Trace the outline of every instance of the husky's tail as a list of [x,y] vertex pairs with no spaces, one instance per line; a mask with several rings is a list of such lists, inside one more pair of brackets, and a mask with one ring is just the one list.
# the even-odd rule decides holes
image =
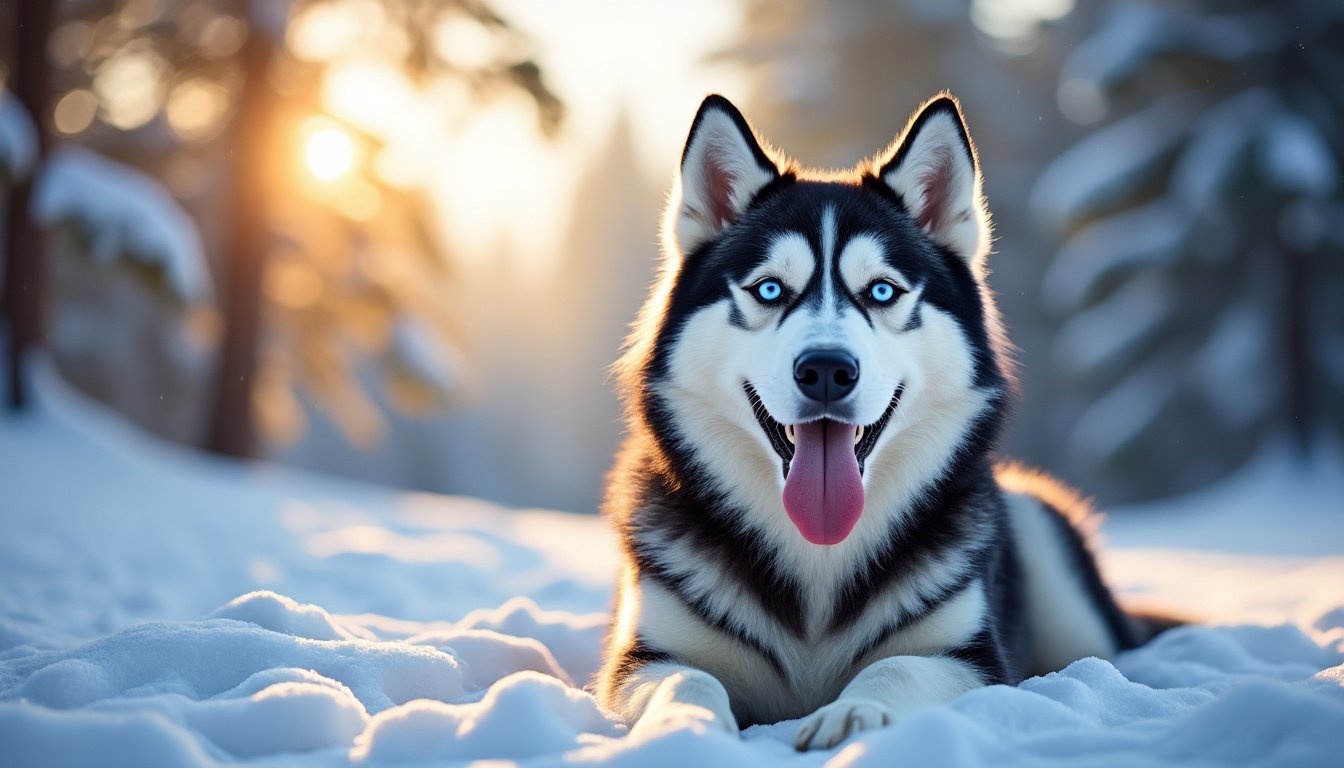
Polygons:
[[[1025,553],[1027,583],[1037,582],[1035,591],[1051,599],[1051,593],[1059,589],[1058,574],[1047,574],[1041,564],[1052,558],[1059,561],[1058,571],[1077,580],[1076,588],[1088,610],[1104,627],[1116,651],[1138,647],[1162,632],[1194,621],[1142,606],[1122,606],[1102,578],[1095,555],[1098,543],[1101,516],[1077,493],[1053,478],[1018,466],[1006,465],[997,468],[996,479],[1009,496],[1009,505],[1018,536],[1018,548]],[[1078,646],[1047,663],[1045,659],[1038,659],[1039,666],[1058,668],[1072,660],[1064,657],[1079,654],[1103,655],[1102,650]],[[1070,619],[1057,617],[1040,623],[1035,632],[1060,634]]]

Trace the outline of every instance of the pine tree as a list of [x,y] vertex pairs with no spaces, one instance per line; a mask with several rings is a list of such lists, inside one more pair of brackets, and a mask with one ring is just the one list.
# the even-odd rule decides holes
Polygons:
[[1048,167],[1033,190],[1032,205],[1038,218],[1065,238],[1044,278],[1045,301],[1068,319],[1056,339],[1056,358],[1082,391],[1101,393],[1066,406],[1071,453],[1094,472],[1115,474],[1151,489],[1177,490],[1199,484],[1228,471],[1268,439],[1284,433],[1306,449],[1320,433],[1338,434],[1344,427],[1344,234],[1339,224],[1344,207],[1344,3],[1309,0],[1190,0],[1115,4],[1062,67],[1058,92],[1061,111],[1080,122],[1107,121]]

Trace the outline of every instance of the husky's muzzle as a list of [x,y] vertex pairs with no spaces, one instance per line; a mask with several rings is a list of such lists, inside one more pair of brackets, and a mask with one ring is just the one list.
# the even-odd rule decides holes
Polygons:
[[[782,500],[790,519],[809,542],[821,545],[836,545],[848,536],[862,514],[864,505],[863,471],[865,462],[898,405],[903,387],[897,387],[888,406],[878,420],[866,426],[825,418],[785,425],[772,418],[751,383],[744,381],[744,388],[756,419],[782,461],[785,483]],[[850,394],[858,380],[858,365],[851,355],[835,350],[821,350],[823,354],[807,353],[800,357],[795,367],[795,378],[803,394],[815,393],[831,402]]]

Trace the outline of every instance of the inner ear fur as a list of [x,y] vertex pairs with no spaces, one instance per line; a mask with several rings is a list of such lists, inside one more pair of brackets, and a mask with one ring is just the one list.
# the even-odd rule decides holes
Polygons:
[[779,170],[739,110],[723,96],[710,95],[701,105],[692,124],[683,152],[677,186],[669,213],[674,214],[669,223],[680,253],[687,254],[734,223],[760,190],[779,176]]
[[989,215],[983,199],[982,178],[976,149],[967,129],[959,103],[952,95],[944,93],[931,99],[916,111],[902,135],[883,155],[877,174],[902,200],[921,228],[935,241],[968,262],[979,261],[988,249]]

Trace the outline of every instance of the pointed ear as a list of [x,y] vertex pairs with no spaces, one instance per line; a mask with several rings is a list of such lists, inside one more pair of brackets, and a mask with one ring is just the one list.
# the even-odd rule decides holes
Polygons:
[[880,178],[900,196],[921,227],[938,243],[948,248],[968,262],[975,262],[984,256],[989,242],[989,219],[982,193],[982,182],[976,151],[968,133],[957,101],[949,94],[942,94],[927,102],[916,114],[902,136],[887,153],[879,171]]
[[777,168],[760,145],[746,120],[731,102],[721,96],[711,95],[703,101],[692,124],[683,153],[677,187],[670,204],[668,225],[681,254],[687,254],[732,224],[760,190],[780,175]]

